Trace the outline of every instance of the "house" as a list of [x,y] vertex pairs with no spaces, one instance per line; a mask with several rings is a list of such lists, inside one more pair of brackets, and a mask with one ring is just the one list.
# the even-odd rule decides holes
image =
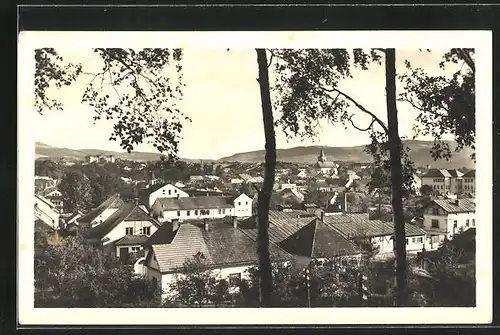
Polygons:
[[[393,254],[394,247],[393,243],[394,227],[394,223],[382,220],[370,218],[369,213],[340,213],[332,215],[324,215],[323,220],[326,225],[337,231],[343,236],[352,241],[363,242],[367,242],[371,243],[378,248],[378,254],[384,256]],[[426,244],[426,230],[410,224],[405,224],[406,244],[406,249],[408,253],[416,253],[425,249],[429,250]]]
[[60,217],[64,222],[64,226],[65,228],[69,225],[75,224],[77,226],[79,225],[78,221],[84,214],[82,211],[78,210],[73,213],[69,213],[64,215],[62,213]]
[[204,177],[200,175],[194,175],[190,176],[190,182],[195,183],[202,182],[204,181]]
[[85,158],[86,162],[89,163],[99,162],[100,157],[97,155],[87,155]]
[[175,186],[171,184],[167,184],[159,183],[142,190],[139,193],[139,201],[143,204],[148,208],[151,208],[156,200],[156,199],[161,198],[180,198],[189,197],[188,193]]
[[432,187],[432,189],[437,191],[441,193],[458,194],[463,194],[464,190],[463,185],[463,173],[458,170],[452,169],[429,169],[426,174],[421,177],[422,186],[425,185]]
[[238,185],[243,183],[244,181],[243,179],[237,178],[232,178],[230,181],[231,184],[236,185],[234,184]]
[[456,199],[452,200],[448,199],[435,199],[433,200],[423,208],[423,229],[425,229],[431,237],[431,241],[433,244],[438,244],[446,237],[450,238],[460,231],[475,227],[475,200],[466,198],[464,199]]
[[40,192],[46,189],[52,188],[56,186],[57,181],[56,180],[46,176],[35,176],[35,190]]
[[314,167],[317,173],[324,174],[329,174],[337,175],[338,173],[338,169],[339,165],[334,162],[328,162],[323,148],[321,148],[321,151],[317,161]]
[[40,193],[43,197],[51,202],[59,211],[61,214],[63,211],[63,200],[62,193],[58,190],[55,188],[48,188],[40,192]]
[[161,221],[176,219],[181,220],[187,220],[209,218],[222,218],[228,216],[246,217],[252,215],[252,199],[244,194],[242,194],[237,197],[219,196],[207,196],[176,198],[158,198],[152,206],[153,215]]
[[186,187],[186,185],[180,182],[177,182],[173,185],[179,189]]
[[[229,283],[230,288],[234,290],[241,279],[245,279],[248,274],[246,270],[258,264],[254,240],[248,236],[239,228],[237,218],[233,217],[226,220],[210,220],[192,221],[180,224],[177,220],[166,222],[151,236],[145,244],[145,256],[143,260],[145,277],[153,281],[162,291],[165,298],[171,291],[170,286],[182,272],[185,262],[196,258],[206,264],[211,272],[219,279],[226,279]],[[285,262],[291,259],[289,255],[274,244],[270,243],[269,250],[271,262]]]
[[47,199],[40,195],[34,194],[34,203],[35,221],[39,221],[38,225],[39,224],[43,223],[49,227],[54,230],[60,229],[60,213],[56,206]]
[[88,241],[92,243],[102,245],[105,251],[116,255],[125,262],[128,259],[129,253],[140,250],[146,241],[161,225],[141,208],[133,203],[125,203],[99,225],[95,226],[86,232],[85,236]]
[[303,169],[299,171],[296,176],[298,177],[296,178],[303,179],[307,178],[308,175],[307,172]]
[[463,189],[465,194],[469,194],[473,196],[475,196],[475,170],[471,170],[463,175]]
[[119,209],[124,203],[119,194],[114,194],[106,200],[96,208],[90,211],[78,219],[80,227],[90,228],[95,226],[99,224],[105,220],[111,215]]
[[[270,211],[269,222],[269,238],[270,242],[276,245],[294,257],[297,262],[306,266],[313,260],[321,260],[338,257],[361,257],[363,253],[361,249],[336,231],[331,229],[315,216],[301,211],[280,212],[274,211]],[[245,220],[241,223],[241,228],[243,232],[252,238],[252,240],[257,241],[257,217],[253,217]],[[302,212],[303,216],[297,214]]]

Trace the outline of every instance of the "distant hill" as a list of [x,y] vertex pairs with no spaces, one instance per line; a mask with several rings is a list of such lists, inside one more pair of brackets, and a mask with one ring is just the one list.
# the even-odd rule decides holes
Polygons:
[[[404,144],[410,148],[410,158],[414,161],[416,166],[423,166],[430,165],[435,168],[457,168],[462,167],[475,168],[475,163],[471,161],[470,156],[473,151],[467,148],[458,153],[453,152],[452,158],[448,161],[444,160],[445,159],[434,161],[430,154],[433,141],[404,140]],[[330,161],[360,162],[364,163],[372,161],[372,157],[364,151],[365,146],[355,146],[353,147],[324,147],[325,153]],[[297,147],[286,149],[277,149],[277,156],[278,161],[297,163],[312,163],[316,162],[320,151],[321,146],[308,146],[306,147]],[[264,159],[265,150],[240,153],[219,159],[219,161],[228,162],[262,162]],[[448,142],[453,151],[456,146],[455,141],[448,141]]]
[[[96,149],[80,149],[78,150],[66,148],[58,148],[40,142],[36,142],[35,151],[35,159],[50,159],[57,160],[62,158],[73,161],[84,161],[87,155],[113,155],[117,158],[134,161],[139,161],[143,162],[148,161],[155,161],[160,159],[160,153],[142,152],[131,152],[133,153],[119,152]],[[199,160],[181,159],[185,161],[195,161],[199,162]]]

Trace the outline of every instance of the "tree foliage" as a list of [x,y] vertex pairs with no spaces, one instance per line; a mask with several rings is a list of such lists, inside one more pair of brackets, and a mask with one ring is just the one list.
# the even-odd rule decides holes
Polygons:
[[400,79],[404,85],[404,92],[400,94],[399,99],[410,104],[418,113],[413,129],[414,136],[423,135],[431,135],[436,140],[430,154],[436,159],[451,157],[451,149],[447,143],[441,140],[444,134],[452,134],[457,144],[455,151],[459,151],[465,147],[475,148],[475,70],[474,49],[460,48],[453,48],[445,54],[439,65],[442,70],[452,67],[457,68],[451,76],[445,74],[437,75],[429,75],[423,68],[413,68],[410,62],[406,61],[408,72],[400,75]]
[[62,178],[58,186],[58,188],[62,195],[64,203],[64,208],[66,212],[70,212],[72,213],[78,210],[85,210],[89,209],[92,202],[92,190],[90,185],[90,181],[85,175],[80,172],[74,171],[68,171]]
[[204,254],[197,254],[185,262],[180,273],[176,275],[174,281],[169,288],[170,295],[168,298],[170,304],[182,305],[192,307],[200,307],[208,305],[219,305],[231,299],[228,283],[224,280],[218,280],[214,272],[208,267]]
[[53,244],[47,244],[47,236],[43,233],[38,232],[35,236],[34,270],[35,276],[35,307],[78,308],[105,308],[154,306],[158,301],[158,292],[150,282],[134,275],[130,267],[121,265],[114,255],[105,255],[101,250],[91,246],[79,235],[65,238],[61,242]]
[[176,104],[182,97],[182,53],[180,49],[147,48],[138,50],[115,48],[95,48],[94,52],[101,62],[101,69],[88,73],[82,64],[66,64],[56,50],[52,48],[35,49],[36,70],[35,75],[35,106],[40,114],[45,110],[64,109],[62,102],[49,98],[52,89],[65,85],[70,85],[84,75],[90,79],[82,95],[82,103],[87,104],[95,110],[94,120],[106,119],[115,121],[109,140],[119,140],[122,148],[131,152],[137,144],[148,141],[159,151],[175,158],[178,150],[179,136],[184,122],[191,120],[179,111]]

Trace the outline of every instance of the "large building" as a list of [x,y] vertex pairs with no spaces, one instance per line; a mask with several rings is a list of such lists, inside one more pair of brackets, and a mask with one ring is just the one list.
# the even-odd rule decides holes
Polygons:
[[173,198],[161,197],[156,199],[152,207],[152,214],[161,221],[169,221],[173,219],[182,220],[188,220],[210,218],[222,218],[228,216],[247,217],[252,215],[252,199],[244,194],[242,194],[237,197],[217,196],[201,196],[195,197]]
[[464,193],[466,194],[470,194],[471,196],[475,196],[475,170],[471,170],[463,175],[463,181]]
[[445,194],[464,194],[464,189],[463,178],[464,174],[456,169],[430,169],[427,173],[422,176],[421,181],[422,186],[427,185],[437,192]]
[[337,163],[328,161],[323,148],[321,148],[320,155],[318,156],[318,160],[314,166],[314,169],[315,167],[317,173],[323,174],[336,175],[338,174],[338,165]]

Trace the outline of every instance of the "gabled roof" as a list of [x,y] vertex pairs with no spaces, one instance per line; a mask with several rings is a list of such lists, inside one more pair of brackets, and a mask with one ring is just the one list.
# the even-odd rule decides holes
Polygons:
[[47,205],[52,210],[57,213],[59,213],[59,211],[51,201],[38,194],[35,194],[35,198],[39,199],[39,200]]
[[150,196],[149,195],[165,186],[170,185],[174,187],[175,187],[174,185],[167,183],[156,183],[158,184],[154,184],[149,187],[145,189],[140,190],[140,194],[143,196],[144,195]]
[[124,221],[147,221],[151,222],[155,226],[159,227],[159,223],[140,208],[136,205],[132,203],[126,203],[120,208],[107,218],[105,221],[89,230],[87,236],[90,238],[102,238],[106,235],[119,224]]
[[472,178],[470,177],[475,177],[476,170],[474,169],[475,170],[471,170],[464,174],[463,177]]
[[121,199],[119,194],[114,194],[114,195],[110,197],[101,204],[98,207],[84,215],[78,220],[81,222],[86,222],[90,223],[107,209],[111,208],[116,209],[120,208],[121,206],[125,204],[123,200]]
[[449,200],[451,199],[437,199],[433,200],[431,204],[435,204],[441,208],[448,213],[456,213],[471,212],[475,212],[475,201],[472,199],[462,198],[464,199]]
[[[277,220],[270,220],[269,231],[269,240],[290,254],[310,258],[323,258],[334,257],[344,255],[352,255],[361,253],[360,249],[337,232],[327,227],[324,223],[313,217],[293,218]],[[258,232],[255,226],[242,231],[256,241]]]
[[[393,235],[394,231],[394,223],[375,219],[370,220],[368,213],[342,213],[344,214],[333,215],[324,217],[324,223],[329,227],[336,230],[344,236],[349,238],[354,237],[373,237]],[[406,236],[420,236],[426,234],[425,230],[410,224],[405,224],[405,232]]]
[[221,196],[198,196],[198,197],[172,198],[158,198],[157,200],[163,205],[165,209],[170,210],[212,209],[223,208],[233,208],[233,197]]
[[463,173],[455,169],[431,169],[421,177],[432,177],[439,178],[462,177]]
[[[256,242],[245,234],[239,228],[235,228],[226,223],[220,222],[216,223],[210,222],[209,231],[205,231],[202,225],[190,223],[183,223],[179,228],[176,235],[169,244],[153,244],[151,247],[156,257],[161,272],[175,272],[182,268],[185,262],[190,259],[195,255],[199,253],[204,254],[206,263],[212,267],[226,267],[247,264],[258,264]],[[270,243],[269,252],[270,250],[271,260],[286,260],[290,259],[290,255]]]
[[149,237],[145,235],[125,235],[125,236],[118,240],[114,243],[116,246],[122,246],[139,245],[143,245]]

